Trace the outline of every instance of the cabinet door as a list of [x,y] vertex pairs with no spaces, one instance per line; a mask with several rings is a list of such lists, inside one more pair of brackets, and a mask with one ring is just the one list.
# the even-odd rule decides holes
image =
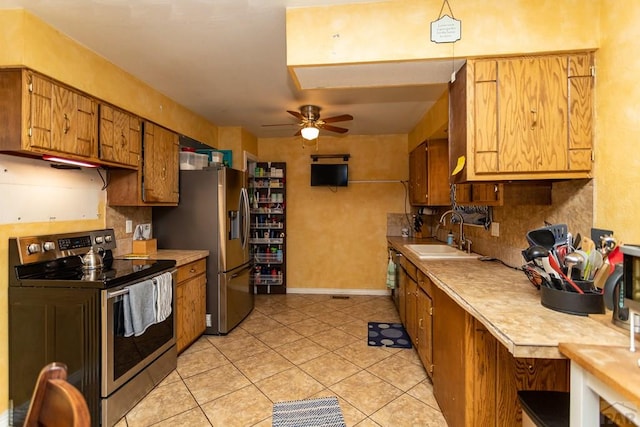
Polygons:
[[525,172],[564,171],[568,169],[567,150],[567,64],[560,56],[508,59],[498,61],[498,133],[499,137],[498,152],[498,172]]
[[427,206],[446,206],[451,204],[450,195],[449,176],[448,139],[439,139],[437,140],[429,140],[427,146]]
[[467,411],[466,389],[467,385],[466,366],[467,347],[465,343],[467,324],[467,314],[461,307],[440,289],[434,287],[433,346],[433,387],[434,395],[449,425],[454,426],[473,425],[468,424],[470,420]]
[[412,205],[420,206],[421,205],[426,205],[428,201],[427,192],[427,142],[424,142],[411,151],[409,158],[409,181],[410,201]]
[[592,73],[593,57],[591,53],[569,55],[569,84],[568,88],[569,130],[569,169],[590,171],[592,162],[591,157],[593,143],[593,77]]
[[205,332],[206,324],[206,275],[202,274],[178,284],[176,288],[176,309],[177,313],[176,318],[177,334],[177,351],[181,352]]
[[417,301],[418,289],[417,284],[411,277],[407,277],[406,297],[405,304],[406,304],[405,311],[406,320],[405,327],[413,345],[417,347],[417,337],[418,339],[417,331],[418,327],[417,314]]
[[35,74],[29,74],[30,106],[29,122],[30,134],[30,147],[85,157],[97,157],[97,102],[91,98],[83,95]]
[[142,184],[142,197],[144,203],[178,203],[178,191],[179,146],[178,135],[160,126],[146,122],[144,134],[144,158]]
[[105,104],[100,104],[100,130],[99,137],[100,159],[134,167],[139,166],[141,142],[141,121],[138,117],[118,109]]

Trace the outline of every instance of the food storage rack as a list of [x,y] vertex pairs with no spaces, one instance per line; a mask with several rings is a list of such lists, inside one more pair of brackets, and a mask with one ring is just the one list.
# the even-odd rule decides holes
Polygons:
[[253,258],[254,266],[251,277],[251,283],[255,294],[281,294],[286,293],[286,217],[285,213],[286,199],[285,183],[286,179],[286,162],[256,162],[249,164],[248,185],[250,204],[250,253]]

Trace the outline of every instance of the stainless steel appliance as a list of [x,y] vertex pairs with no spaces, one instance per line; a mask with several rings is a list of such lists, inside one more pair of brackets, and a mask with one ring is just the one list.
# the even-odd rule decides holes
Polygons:
[[254,296],[250,287],[250,274],[252,266],[249,254],[249,201],[245,184],[246,180],[243,171],[222,167],[199,170],[180,170],[180,201],[178,207],[153,207],[153,232],[160,247],[176,249],[201,249],[210,250],[207,260],[206,323],[206,334],[226,334],[242,321],[254,308]]
[[[175,291],[175,261],[114,259],[112,251],[115,247],[115,235],[112,229],[31,237],[13,238],[9,240],[9,393],[12,404],[13,425],[21,425],[26,414],[34,385],[40,369],[50,362],[63,362],[68,366],[69,379],[83,394],[89,406],[93,425],[112,426],[168,374],[176,368],[177,356],[175,341],[174,299]],[[157,281],[171,278],[171,292],[171,312],[169,316],[151,325],[140,335],[125,336],[122,332],[124,296],[131,286],[147,280]],[[94,259],[97,253],[100,259]]]
[[[607,279],[604,289],[604,297],[607,308],[612,310],[612,319],[613,323],[625,328],[629,328],[630,318],[631,313],[636,313],[636,320],[640,314],[640,246],[632,245],[622,245],[620,248],[623,254],[623,264],[617,264]],[[640,322],[634,321],[634,328],[636,333],[640,333]]]

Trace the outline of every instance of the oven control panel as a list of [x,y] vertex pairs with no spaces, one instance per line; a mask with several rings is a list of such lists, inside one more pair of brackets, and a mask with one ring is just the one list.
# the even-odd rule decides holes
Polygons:
[[116,243],[115,234],[113,229],[105,229],[84,232],[37,236],[23,237],[10,240],[11,244],[15,244],[18,253],[20,257],[20,264],[26,264],[34,262],[46,261],[73,255],[78,255],[82,256],[88,252],[91,248],[98,252],[108,250],[112,250],[116,248]]

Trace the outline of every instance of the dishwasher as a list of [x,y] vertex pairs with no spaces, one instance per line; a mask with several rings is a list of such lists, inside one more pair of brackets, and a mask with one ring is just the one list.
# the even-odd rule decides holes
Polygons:
[[390,258],[394,264],[395,280],[394,279],[395,285],[391,290],[391,296],[398,311],[400,308],[400,300],[401,284],[399,278],[399,272],[401,267],[400,262],[400,258],[404,255],[389,245],[388,249]]

